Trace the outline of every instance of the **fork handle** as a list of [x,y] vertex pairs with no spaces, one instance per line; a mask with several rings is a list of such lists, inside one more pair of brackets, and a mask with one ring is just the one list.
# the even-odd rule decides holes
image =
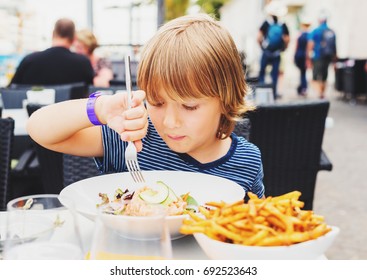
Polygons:
[[131,108],[132,92],[131,72],[130,63],[130,57],[131,56],[127,55],[125,57],[125,75],[126,85],[128,97],[128,106],[129,110]]

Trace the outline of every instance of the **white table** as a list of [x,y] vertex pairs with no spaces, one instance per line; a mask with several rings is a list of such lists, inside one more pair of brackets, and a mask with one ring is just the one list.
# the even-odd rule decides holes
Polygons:
[[[202,250],[198,244],[193,236],[186,236],[179,239],[172,241],[173,254],[173,258],[177,260],[190,260],[209,259]],[[85,216],[78,215],[78,221],[84,248],[89,251],[92,239],[94,227],[94,222],[84,217]],[[70,236],[71,229],[64,225],[61,227],[56,229],[52,237],[55,240],[64,240]],[[6,222],[6,212],[2,211],[0,214],[0,228],[3,227],[4,229]]]
[[28,135],[28,133],[26,129],[26,123],[28,119],[28,114],[25,108],[20,108],[22,109],[3,109],[2,112],[2,118],[12,117],[11,118],[15,120],[14,129],[14,135],[17,136],[24,136]]

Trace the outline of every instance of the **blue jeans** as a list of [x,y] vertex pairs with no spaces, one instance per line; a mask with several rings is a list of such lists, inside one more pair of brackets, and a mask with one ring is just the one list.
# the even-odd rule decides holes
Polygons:
[[265,80],[265,73],[266,67],[270,64],[272,68],[270,73],[273,86],[274,98],[275,100],[278,94],[277,91],[277,85],[279,73],[280,59],[280,53],[274,54],[269,51],[265,50],[264,49],[261,59],[260,65],[259,82],[264,84]]
[[304,93],[307,89],[308,84],[307,81],[306,76],[306,72],[307,68],[306,67],[306,63],[305,58],[295,58],[295,63],[298,68],[300,71],[300,84],[297,89],[298,94]]

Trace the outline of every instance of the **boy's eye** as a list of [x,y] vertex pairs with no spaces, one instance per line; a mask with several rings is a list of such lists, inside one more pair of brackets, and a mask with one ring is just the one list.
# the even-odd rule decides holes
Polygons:
[[164,105],[164,102],[153,102],[155,103],[151,103],[149,104],[156,107],[160,107]]
[[183,107],[187,110],[192,111],[198,109],[199,106],[197,105],[189,105],[191,106],[187,105],[183,105]]

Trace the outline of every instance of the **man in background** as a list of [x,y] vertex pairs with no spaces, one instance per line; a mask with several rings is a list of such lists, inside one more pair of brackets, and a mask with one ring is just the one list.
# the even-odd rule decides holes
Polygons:
[[337,57],[336,46],[336,37],[334,31],[328,27],[327,22],[327,15],[325,11],[322,11],[319,16],[319,26],[312,31],[309,35],[309,39],[307,49],[307,66],[313,69],[313,77],[314,85],[320,98],[321,99],[325,98],[326,83],[328,75],[328,69],[331,62],[335,62]]
[[40,52],[35,52],[24,57],[17,68],[10,84],[37,85],[48,85],[65,84],[83,82],[86,84],[93,84],[94,71],[88,58],[82,55],[71,52],[70,49],[74,40],[75,34],[75,24],[71,19],[61,18],[55,24],[52,39],[52,47]]
[[287,11],[288,11],[286,7],[278,1],[271,1],[265,8],[268,17],[261,26],[259,31],[257,40],[262,50],[262,54],[260,64],[259,83],[264,83],[265,81],[266,69],[269,64],[271,67],[271,74],[270,72],[273,87],[274,99],[276,99],[280,97],[277,90],[277,86],[281,59],[281,53],[287,48],[289,41],[289,30],[286,24],[279,21],[279,17],[286,15]]

